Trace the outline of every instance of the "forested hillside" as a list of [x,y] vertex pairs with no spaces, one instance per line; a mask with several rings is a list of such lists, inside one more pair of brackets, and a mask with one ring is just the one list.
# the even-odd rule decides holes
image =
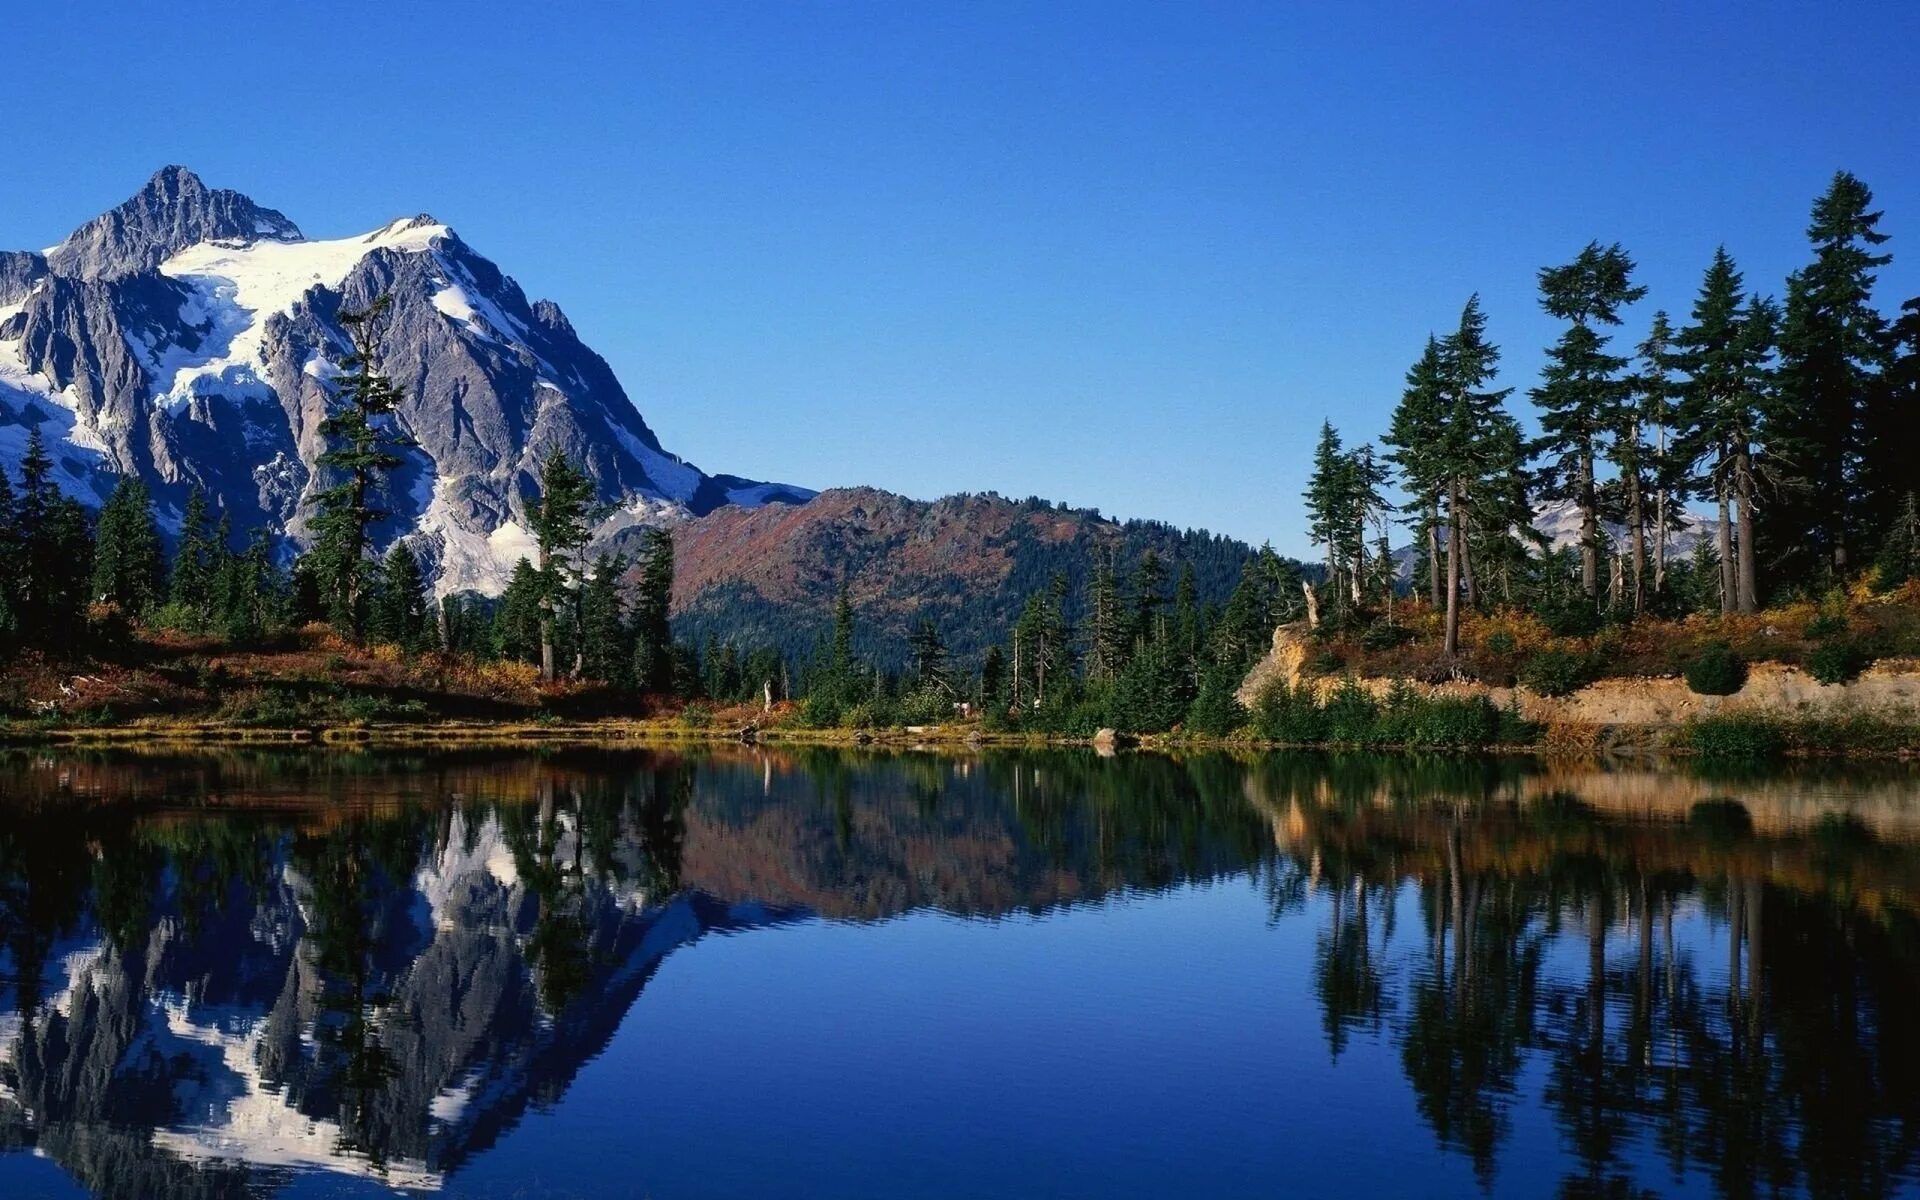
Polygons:
[[806,658],[827,636],[843,582],[856,618],[855,651],[888,671],[907,664],[911,632],[930,619],[955,663],[975,664],[987,646],[1003,641],[1026,601],[1065,577],[1068,623],[1084,625],[1088,581],[1097,563],[1110,556],[1115,571],[1126,575],[1152,550],[1170,588],[1182,569],[1190,566],[1199,603],[1223,607],[1256,549],[1230,538],[1153,522],[1108,520],[1094,510],[1072,509],[1036,498],[1015,501],[992,493],[955,495],[928,503],[869,488],[829,490],[803,506],[717,512],[675,527],[674,629],[679,640],[701,646],[710,635],[745,646],[778,646],[790,659]]

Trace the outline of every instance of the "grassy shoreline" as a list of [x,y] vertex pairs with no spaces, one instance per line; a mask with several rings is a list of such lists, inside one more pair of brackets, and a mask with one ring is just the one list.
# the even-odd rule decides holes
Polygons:
[[[1920,729],[1889,725],[1881,736],[1843,740],[1806,734],[1812,722],[1746,717],[1730,731],[1713,724],[1551,730],[1534,742],[1461,747],[1333,741],[1292,741],[1258,737],[1247,731],[1225,736],[1172,733],[1091,737],[1040,732],[986,730],[976,723],[875,729],[811,728],[785,722],[767,726],[691,725],[670,717],[571,720],[448,720],[322,723],[296,726],[266,726],[207,719],[151,717],[109,724],[0,723],[0,747],[55,746],[100,749],[158,746],[183,749],[246,748],[464,748],[595,747],[745,744],[892,749],[1084,748],[1168,752],[1212,750],[1251,753],[1296,750],[1560,758],[1624,757],[1753,761],[1773,758],[1909,762],[1920,758]],[[1695,736],[1703,727],[1716,731],[1704,745]]]

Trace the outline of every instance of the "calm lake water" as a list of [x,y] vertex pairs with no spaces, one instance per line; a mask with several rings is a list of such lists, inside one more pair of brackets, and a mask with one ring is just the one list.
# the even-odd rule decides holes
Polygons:
[[1375,757],[857,754],[724,748],[709,753],[0,755],[0,1195],[649,1197],[1920,1196],[1920,772],[1806,772],[1742,778]]

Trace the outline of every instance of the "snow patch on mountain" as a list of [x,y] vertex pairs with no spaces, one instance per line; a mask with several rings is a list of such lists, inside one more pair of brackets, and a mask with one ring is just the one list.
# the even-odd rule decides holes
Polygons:
[[[1583,534],[1582,515],[1576,503],[1570,500],[1542,502],[1535,510],[1534,526],[1547,540],[1552,551],[1580,545]],[[1678,527],[1668,532],[1664,557],[1669,561],[1687,559],[1704,540],[1710,542],[1713,535],[1712,517],[1685,510],[1675,514]],[[1623,523],[1602,521],[1600,530],[1602,538],[1616,551],[1623,552],[1629,547],[1626,528]],[[1402,583],[1411,581],[1417,547],[1406,546],[1394,551],[1398,577]]]
[[444,224],[396,221],[367,235],[324,241],[205,242],[187,249],[161,263],[160,273],[191,285],[198,295],[182,309],[181,318],[188,326],[207,330],[197,346],[146,347],[156,386],[155,399],[166,410],[178,412],[197,395],[242,393],[272,397],[263,373],[267,363],[263,350],[268,320],[276,315],[288,318],[314,288],[338,289],[366,255],[379,248],[420,254],[452,233]]

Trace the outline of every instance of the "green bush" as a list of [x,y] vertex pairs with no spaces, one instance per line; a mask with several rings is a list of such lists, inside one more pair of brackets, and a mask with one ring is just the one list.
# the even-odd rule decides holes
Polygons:
[[1686,728],[1687,744],[1704,758],[1723,761],[1750,761],[1763,760],[1777,755],[1783,747],[1782,733],[1775,724],[1759,717],[1743,714],[1725,714],[1696,720]]
[[710,706],[699,703],[689,703],[683,707],[677,720],[681,726],[690,729],[705,729],[713,724],[715,717],[714,711]]
[[1497,741],[1500,735],[1501,713],[1485,696],[1462,697],[1446,696],[1424,697],[1397,689],[1382,714],[1378,739],[1385,744],[1427,749],[1481,749]]
[[952,702],[947,692],[940,687],[928,687],[904,697],[899,703],[898,714],[901,723],[908,725],[926,725],[937,724],[950,720],[953,714]]
[[1263,738],[1290,744],[1384,745],[1428,749],[1482,749],[1496,742],[1530,742],[1537,732],[1519,719],[1517,711],[1505,715],[1484,697],[1421,696],[1406,682],[1397,683],[1383,702],[1349,680],[1321,704],[1311,689],[1290,690],[1277,683],[1262,694],[1253,714],[1254,730]]
[[1337,688],[1322,707],[1325,741],[1341,744],[1366,745],[1375,740],[1380,712],[1378,705],[1370,693],[1349,678]]
[[1557,648],[1544,650],[1532,655],[1521,664],[1518,671],[1518,681],[1539,695],[1553,697],[1568,695],[1591,682],[1594,676],[1593,663],[1587,655]]
[[1551,599],[1541,602],[1536,608],[1537,614],[1550,632],[1558,637],[1583,637],[1595,633],[1602,626],[1602,615],[1592,601],[1576,595]]
[[1845,615],[1828,612],[1815,617],[1806,627],[1805,635],[1809,640],[1822,641],[1831,640],[1844,636],[1848,631],[1848,623]]
[[1224,737],[1234,732],[1247,722],[1249,714],[1236,698],[1232,674],[1213,668],[1203,678],[1186,718],[1186,725],[1193,733],[1216,737]]
[[1712,643],[1703,649],[1687,667],[1684,674],[1689,690],[1697,694],[1722,696],[1735,694],[1744,686],[1748,675],[1747,663],[1725,643]]
[[1499,710],[1496,726],[1495,741],[1502,746],[1527,746],[1538,742],[1544,730],[1540,725],[1525,718],[1522,714],[1517,696],[1513,696],[1507,706]]
[[1497,629],[1488,635],[1484,642],[1484,648],[1490,653],[1503,656],[1513,654],[1517,649],[1517,643],[1512,633],[1504,629]]
[[1809,674],[1822,684],[1834,685],[1848,682],[1857,677],[1867,664],[1867,657],[1857,646],[1845,641],[1832,641],[1817,647],[1806,657],[1805,666]]
[[800,705],[800,720],[805,727],[817,729],[839,728],[842,718],[842,708],[837,699],[827,695],[810,695]]
[[1257,700],[1254,712],[1254,724],[1259,736],[1268,740],[1292,744],[1320,744],[1326,741],[1326,727],[1322,712],[1310,688],[1289,689],[1283,681],[1276,680],[1263,691]]

